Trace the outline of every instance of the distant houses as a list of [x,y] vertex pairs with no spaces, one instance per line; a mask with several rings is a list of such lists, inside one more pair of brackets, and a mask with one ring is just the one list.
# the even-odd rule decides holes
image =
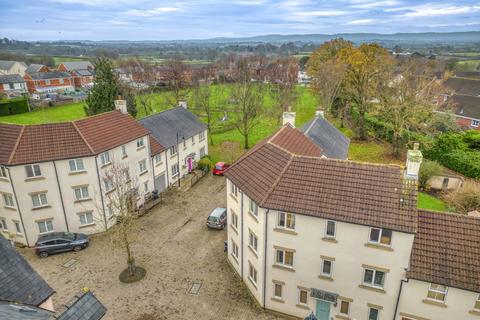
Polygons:
[[27,84],[28,91],[31,93],[66,93],[75,91],[74,83],[71,74],[67,72],[57,71],[51,71],[47,72],[41,72],[29,74],[25,74],[24,78]]
[[449,77],[442,83],[450,92],[444,96],[443,105],[452,109],[453,113],[455,114],[456,122],[460,127],[467,129],[480,130],[480,79],[471,78]]
[[19,75],[17,74],[11,74],[7,75],[0,75],[0,93],[4,93],[9,97],[21,95],[25,93],[27,93],[27,88],[25,80]]
[[75,88],[80,89],[87,89],[93,87],[94,77],[94,66],[88,61],[72,61],[70,62],[63,62],[58,66],[57,70],[70,73],[70,74],[73,79],[74,84]]
[[27,68],[26,64],[25,63],[16,61],[12,61],[0,60],[0,75],[10,75],[17,74],[23,77]]

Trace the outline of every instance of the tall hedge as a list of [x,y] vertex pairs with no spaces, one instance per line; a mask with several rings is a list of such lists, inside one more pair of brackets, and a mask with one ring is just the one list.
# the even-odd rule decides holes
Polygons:
[[7,100],[9,99],[0,100],[0,116],[17,114],[21,113],[25,113],[29,111],[27,98],[21,97],[19,98],[13,99]]

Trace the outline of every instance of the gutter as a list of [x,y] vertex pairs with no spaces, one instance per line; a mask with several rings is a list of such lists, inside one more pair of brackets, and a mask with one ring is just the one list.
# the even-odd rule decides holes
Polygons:
[[267,262],[267,250],[268,222],[268,214],[270,209],[267,209],[266,213],[265,214],[265,231],[264,235],[265,239],[264,244],[264,271],[263,278],[264,282],[263,287],[263,307],[265,310],[266,306],[266,282]]
[[401,279],[400,286],[398,294],[396,301],[395,308],[393,316],[393,320],[397,319],[396,318],[397,313],[399,304],[402,291],[403,285],[404,283],[408,283],[409,279],[407,277],[406,281],[405,279]]
[[94,157],[96,168],[97,176],[100,192],[100,194],[102,205],[103,214],[105,226],[105,231],[107,231],[108,227],[106,215],[105,210],[105,205],[103,196],[102,185],[101,181],[100,176],[98,165],[98,155]]
[[[243,209],[243,204],[244,194],[242,191],[241,202],[241,228],[240,241],[242,245],[241,246],[242,250],[241,251],[241,276],[243,281],[244,258],[243,260],[244,252],[244,245],[243,238],[244,240],[243,233],[244,218]],[[233,183],[232,180],[231,183]],[[238,191],[238,188],[237,189]]]
[[5,167],[8,171],[8,173],[12,190],[15,198],[16,205],[19,215],[22,225],[22,227],[27,245],[29,247],[30,247],[28,238],[24,222],[21,211],[20,207],[16,193],[14,185],[12,176],[10,170],[10,168],[5,166]]
[[59,193],[62,207],[63,212],[66,226],[67,232],[70,232],[69,228],[66,214],[65,209],[64,203],[63,196],[60,185],[57,169],[55,161],[52,161],[53,163],[56,179]]

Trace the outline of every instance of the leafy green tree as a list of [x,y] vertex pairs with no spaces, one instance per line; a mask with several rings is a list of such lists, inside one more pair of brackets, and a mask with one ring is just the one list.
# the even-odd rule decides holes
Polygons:
[[138,112],[136,104],[136,100],[134,94],[133,94],[130,92],[125,95],[125,98],[127,106],[127,111],[132,117],[136,118],[136,116]]
[[442,166],[435,161],[433,161],[425,159],[422,163],[420,167],[419,176],[418,182],[421,189],[426,189],[428,180],[434,176],[441,174],[442,170]]
[[89,92],[86,102],[85,111],[87,115],[93,115],[112,110],[114,109],[114,101],[117,97],[119,90],[116,76],[113,71],[113,64],[108,58],[100,57],[94,61],[95,73],[95,79],[93,88]]

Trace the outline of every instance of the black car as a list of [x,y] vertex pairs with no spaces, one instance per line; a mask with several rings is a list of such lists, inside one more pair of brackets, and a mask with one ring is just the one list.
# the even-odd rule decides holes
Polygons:
[[87,235],[78,233],[60,232],[51,233],[39,236],[37,241],[35,245],[35,253],[40,257],[44,258],[51,254],[62,252],[71,251],[79,251],[85,248],[89,245],[89,240]]

